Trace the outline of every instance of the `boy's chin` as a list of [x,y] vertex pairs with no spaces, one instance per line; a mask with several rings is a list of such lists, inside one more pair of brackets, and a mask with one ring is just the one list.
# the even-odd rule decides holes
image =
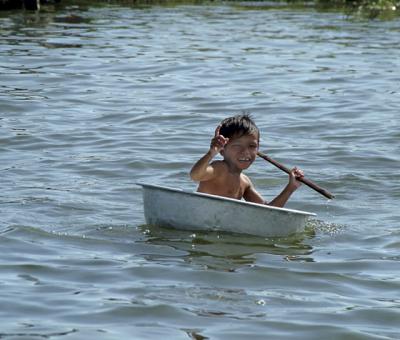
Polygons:
[[252,163],[250,162],[239,162],[238,165],[240,168],[241,169],[243,170],[248,168],[250,167]]

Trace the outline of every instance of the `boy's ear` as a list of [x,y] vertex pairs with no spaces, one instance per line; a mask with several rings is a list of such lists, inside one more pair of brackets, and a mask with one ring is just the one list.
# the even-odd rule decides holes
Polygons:
[[222,156],[224,156],[224,149],[220,150],[221,157]]

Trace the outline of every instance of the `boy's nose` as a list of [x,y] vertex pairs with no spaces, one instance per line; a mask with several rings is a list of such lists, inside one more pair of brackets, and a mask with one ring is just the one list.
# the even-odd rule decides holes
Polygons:
[[245,156],[249,156],[251,154],[250,149],[251,148],[244,148],[242,151],[242,152]]

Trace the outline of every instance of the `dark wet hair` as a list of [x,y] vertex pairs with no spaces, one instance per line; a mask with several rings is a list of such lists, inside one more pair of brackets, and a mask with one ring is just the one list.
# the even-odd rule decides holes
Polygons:
[[227,138],[237,137],[241,137],[245,135],[257,135],[258,140],[260,136],[258,128],[248,113],[236,115],[225,119],[219,124],[221,125],[220,132],[221,135]]

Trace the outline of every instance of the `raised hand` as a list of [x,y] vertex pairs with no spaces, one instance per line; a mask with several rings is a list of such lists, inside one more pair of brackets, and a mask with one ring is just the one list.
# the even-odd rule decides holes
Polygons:
[[219,153],[225,146],[229,141],[229,138],[226,138],[220,134],[220,131],[221,125],[218,125],[215,131],[215,134],[211,141],[210,146],[210,151],[215,155]]
[[296,189],[301,186],[302,183],[298,180],[304,178],[304,172],[296,167],[292,169],[289,174],[289,186],[290,186],[295,189]]

